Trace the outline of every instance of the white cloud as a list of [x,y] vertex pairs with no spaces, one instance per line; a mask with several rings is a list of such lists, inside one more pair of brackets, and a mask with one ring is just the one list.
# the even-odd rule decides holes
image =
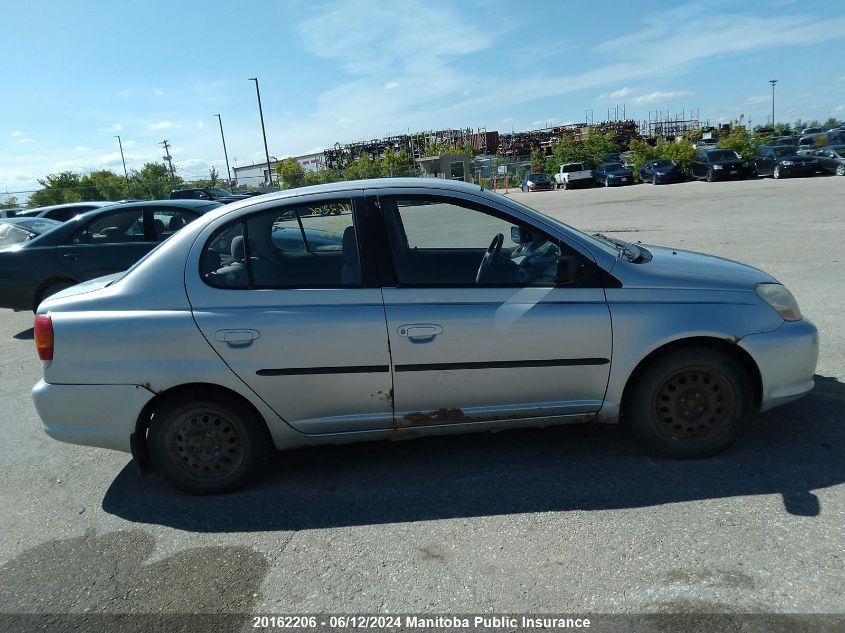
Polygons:
[[20,137],[16,140],[18,144],[28,144],[33,142],[34,141],[30,138],[26,137]]
[[630,95],[634,92],[634,89],[630,87],[625,87],[609,93],[605,93],[601,94],[598,98],[599,101],[613,100],[622,99]]
[[156,131],[172,129],[182,127],[178,124],[172,122],[168,120],[152,123],[148,125],[148,129],[152,131]]
[[845,111],[845,105],[840,105],[835,108],[834,109],[835,112],[840,112]]
[[389,90],[394,89],[400,86],[400,83],[396,81],[391,81],[387,83],[384,85],[385,90]]
[[204,128],[204,122],[200,120],[201,121],[197,121],[197,128],[201,130]]
[[123,130],[123,126],[119,123],[113,123],[108,129],[107,127],[107,131],[112,132],[120,132]]
[[82,152],[89,151],[89,148],[85,146],[81,145],[78,145],[73,148],[74,153],[75,152]]
[[694,95],[693,92],[681,90],[669,91],[667,92],[657,91],[643,95],[638,96],[632,99],[631,103],[635,105],[641,105],[674,100]]
[[23,132],[20,130],[15,130],[11,133],[11,137],[16,138],[18,138],[23,136]]
[[165,92],[163,90],[159,89],[155,89],[154,88],[153,93],[155,96],[164,96]]
[[769,102],[771,101],[771,95],[757,95],[748,98],[743,105],[749,106]]

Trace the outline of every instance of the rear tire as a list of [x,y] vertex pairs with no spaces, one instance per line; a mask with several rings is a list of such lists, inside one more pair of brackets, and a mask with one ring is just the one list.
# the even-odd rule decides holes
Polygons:
[[214,494],[232,491],[242,487],[252,480],[264,469],[273,447],[271,437],[262,419],[248,406],[234,399],[210,392],[198,392],[168,399],[156,410],[148,434],[148,445],[152,462],[176,488],[192,494]]
[[58,282],[47,287],[35,301],[33,307],[33,313],[37,312],[38,306],[46,299],[58,293],[75,285],[75,282]]
[[710,183],[714,182],[714,174],[712,170],[708,170],[706,176],[706,181]]
[[631,397],[627,410],[633,430],[646,445],[652,454],[677,458],[701,458],[718,453],[731,445],[747,426],[753,405],[751,381],[738,361],[725,352],[704,347],[696,347],[671,351],[651,362],[632,386]]
[[776,165],[773,170],[773,171],[772,175],[774,179],[780,179],[782,176],[781,172],[780,167],[779,165]]
[[836,167],[835,174],[838,176],[845,176],[845,165],[839,165]]

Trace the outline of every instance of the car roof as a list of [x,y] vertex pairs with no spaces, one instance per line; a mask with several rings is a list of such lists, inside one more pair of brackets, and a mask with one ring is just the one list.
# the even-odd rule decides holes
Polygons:
[[52,223],[57,226],[61,224],[59,221],[48,218],[43,218],[27,216],[15,216],[9,217],[0,218],[0,223],[13,224],[19,224],[28,223],[28,224],[40,222]]
[[69,208],[82,205],[100,207],[109,206],[115,204],[115,202],[109,201],[81,201],[75,202],[58,204],[32,208],[27,210],[30,213],[39,213],[58,209]]

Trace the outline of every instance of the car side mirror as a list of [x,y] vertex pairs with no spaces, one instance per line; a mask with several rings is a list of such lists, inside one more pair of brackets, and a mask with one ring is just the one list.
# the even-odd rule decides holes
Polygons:
[[558,258],[557,263],[556,283],[559,285],[569,285],[578,281],[581,277],[583,265],[578,257],[571,255],[566,255]]

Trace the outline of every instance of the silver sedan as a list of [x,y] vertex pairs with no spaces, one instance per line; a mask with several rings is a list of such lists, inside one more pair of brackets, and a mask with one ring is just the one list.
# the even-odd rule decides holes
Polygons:
[[654,454],[700,458],[726,448],[747,425],[749,415],[795,399],[811,391],[818,352],[817,333],[786,288],[765,272],[717,257],[586,234],[479,186],[442,180],[394,179],[339,183],[260,196],[223,207],[190,224],[123,273],[74,286],[41,303],[36,315],[35,341],[45,374],[32,393],[46,433],[58,440],[131,452],[142,468],[157,467],[177,486],[194,494],[233,490],[258,475],[273,450],[307,445],[584,422],[626,423]]

